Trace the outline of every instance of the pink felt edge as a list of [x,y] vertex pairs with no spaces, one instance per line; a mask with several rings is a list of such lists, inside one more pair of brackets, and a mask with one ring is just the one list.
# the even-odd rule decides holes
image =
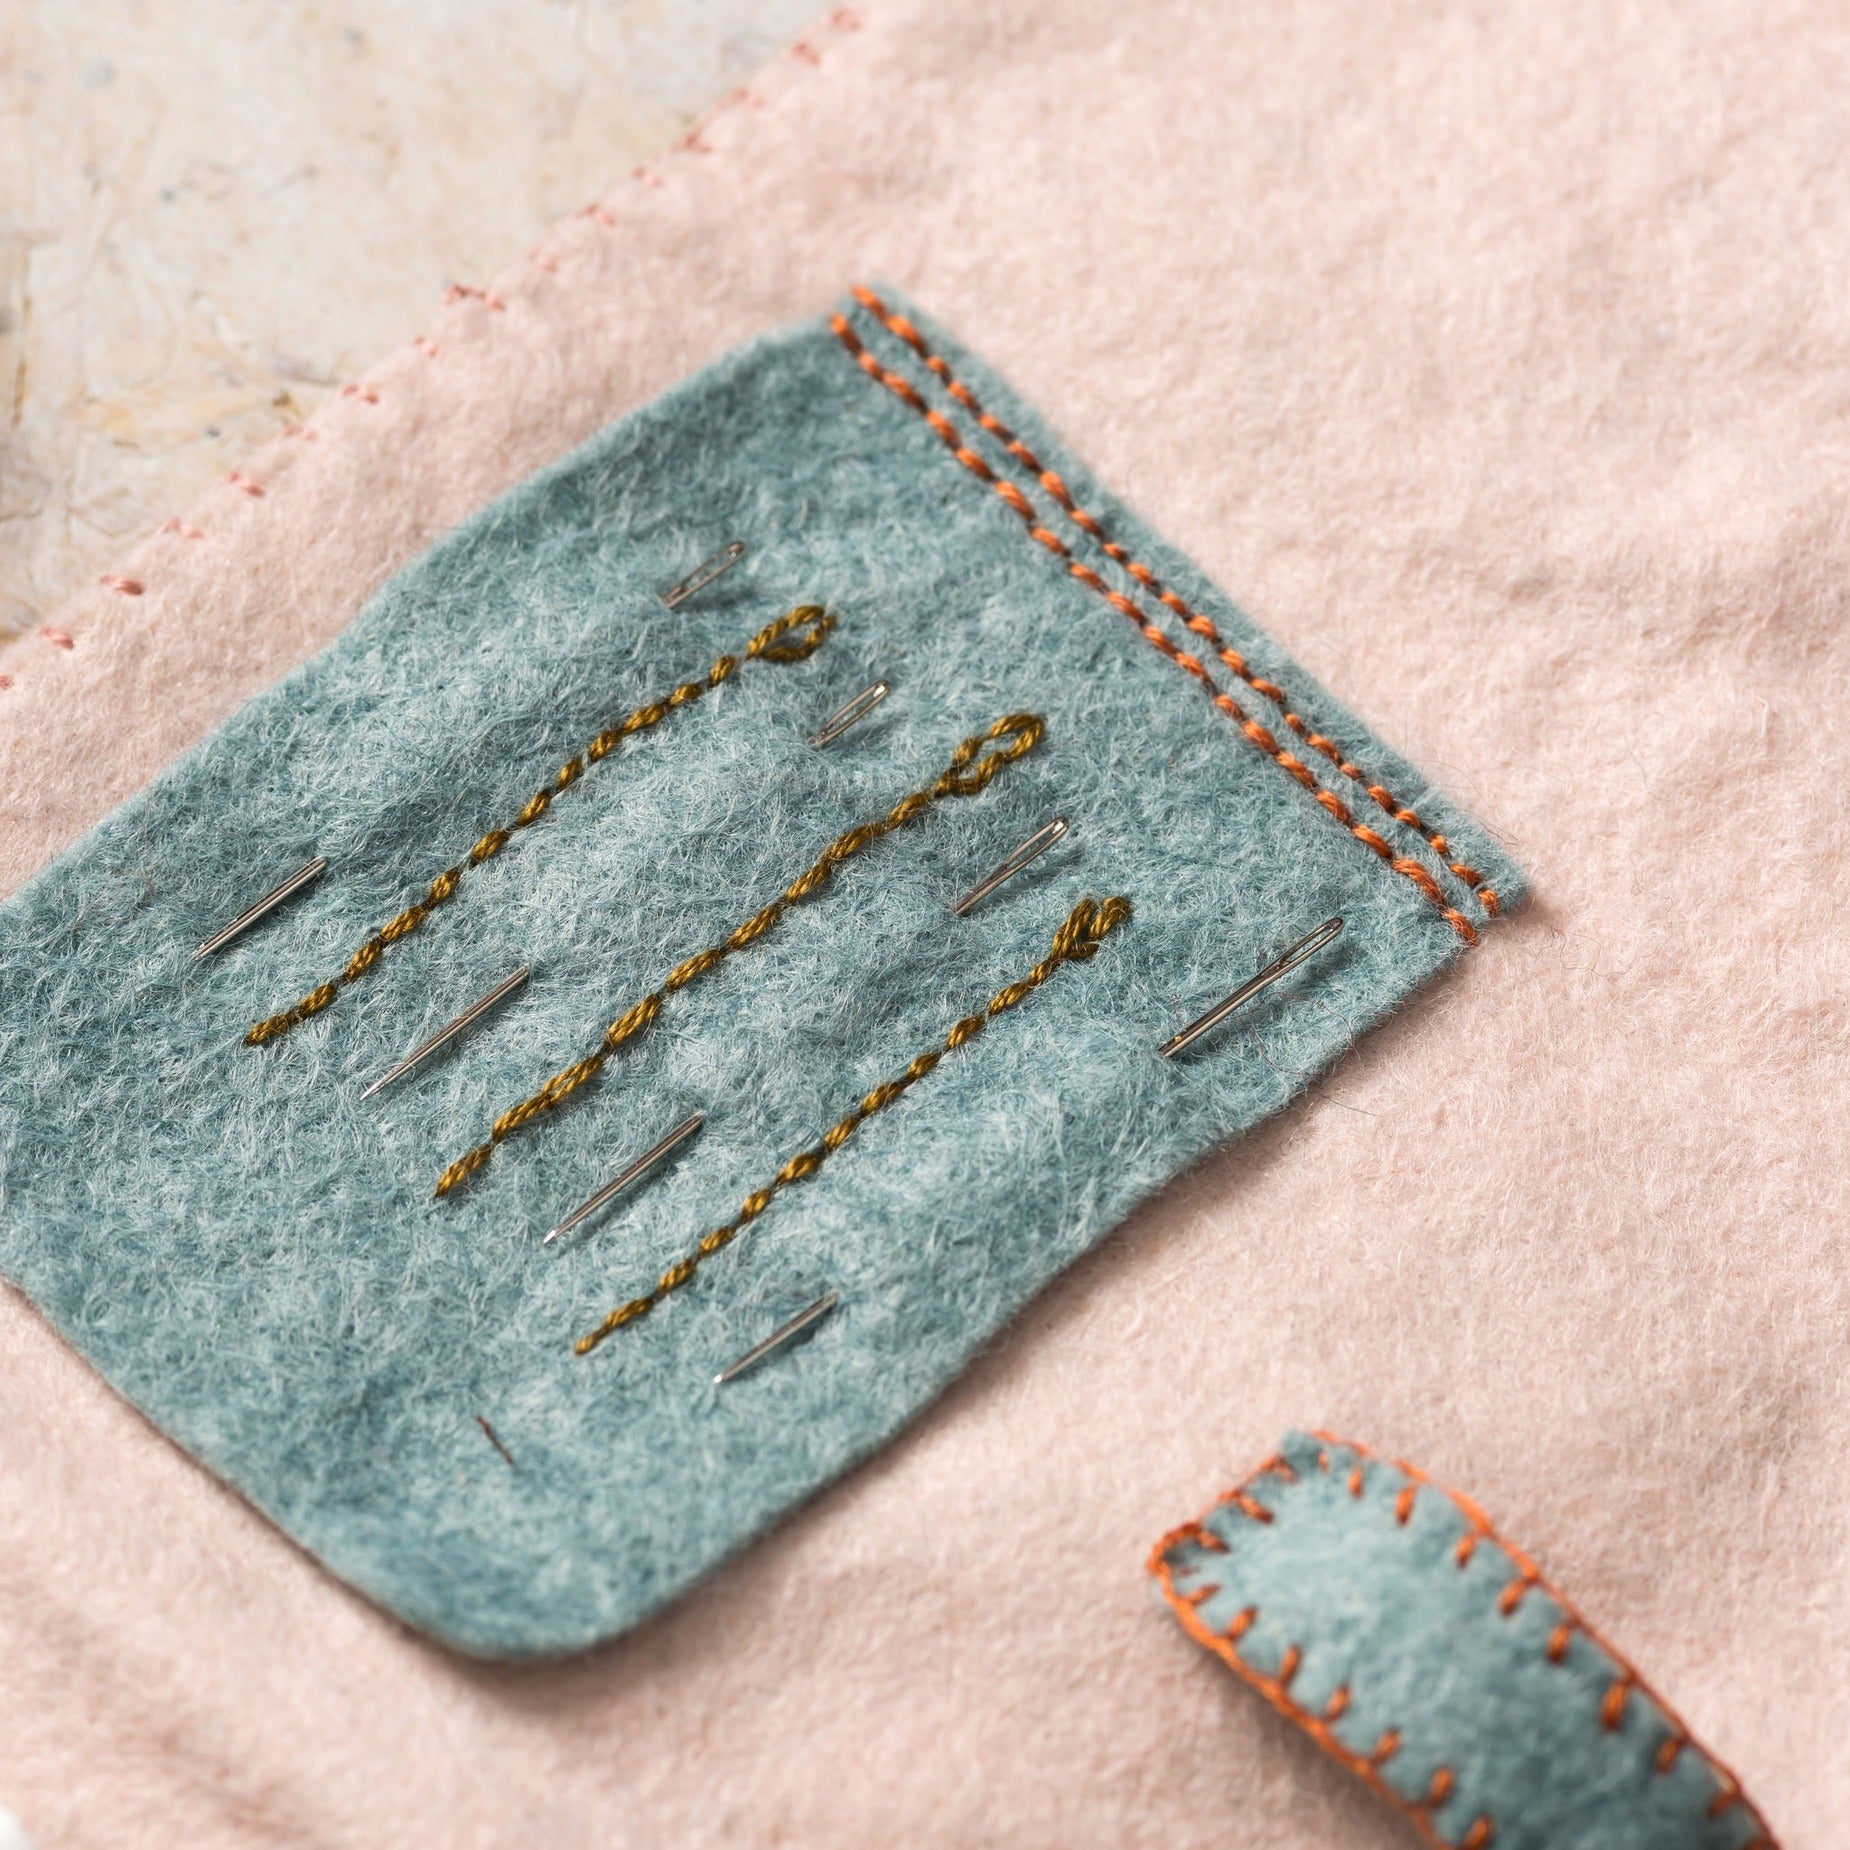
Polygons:
[[1389,1846],[1403,1829],[1153,1614],[1140,1567],[1148,1534],[1294,1425],[1333,1425],[1473,1487],[1745,1780],[1788,1846],[1830,1846],[1850,1805],[1844,1304],[1845,859],[1840,852],[1850,530],[1841,495],[1850,249],[1846,27],[1803,7],[1525,4],[1484,15],[1413,3],[1292,9],[1036,0],[980,11],[896,0],[826,32],[644,182],[559,234],[551,269],[520,269],[431,323],[437,354],[400,353],[317,419],[317,439],[275,444],[186,518],[210,536],[155,535],[121,567],[143,596],[92,588],[0,664],[0,885],[12,886],[239,702],[320,644],[392,569],[497,488],[744,336],[822,307],[852,278],[893,277],[1014,378],[1093,462],[1353,704],[1511,839],[1540,897],[1287,1118],[1187,1177],[1052,1290],[915,1432],[640,1634],[569,1664],[515,1671],[463,1665],[364,1607],[118,1403],[11,1292],[0,1300],[0,1795],[48,1844],[1138,1843]]

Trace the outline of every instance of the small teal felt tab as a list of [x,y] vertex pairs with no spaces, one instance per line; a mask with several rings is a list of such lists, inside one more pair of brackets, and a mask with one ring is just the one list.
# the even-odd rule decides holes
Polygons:
[[[0,909],[0,1265],[123,1393],[337,1573],[416,1625],[483,1654],[559,1653],[629,1627],[915,1417],[1022,1303],[1188,1162],[1267,1117],[1457,954],[1522,880],[1503,854],[1100,487],[1001,385],[926,325],[857,303],[728,357],[488,506],[388,585],[325,653],[251,703]],[[989,783],[862,850],[764,936],[664,1003],[658,1020],[445,1200],[432,1184],[509,1107],[597,1047],[607,1024],[784,890],[833,838],[932,781],[960,739],[1018,711],[1046,717],[1043,742]],[[826,603],[837,627],[807,661],[753,661],[604,756],[324,1011],[267,1046],[244,1045],[246,1027],[312,991],[596,737],[804,602]],[[650,1314],[581,1358],[573,1341],[654,1282],[830,1125],[1047,954],[1054,931],[1082,896],[1127,895],[1136,915],[876,1115]],[[1174,1062],[1156,1045],[1329,914],[1348,921],[1337,944]],[[696,1107],[706,1131],[593,1225],[544,1247],[546,1229]],[[529,985],[439,1058],[370,1101],[366,1084],[521,962]],[[210,959],[192,948],[315,852],[331,864],[313,889]],[[810,1338],[722,1390],[713,1374],[829,1287],[841,1306]],[[949,904],[1056,813],[1071,835],[963,920]],[[746,560],[671,614],[656,594],[735,537]],[[891,697],[826,751],[806,742],[827,714],[878,677]]]
[[1160,1544],[1152,1565],[1164,1594],[1191,1634],[1407,1816],[1429,1843],[1460,1850],[1741,1850],[1771,1844],[1766,1827],[1735,1781],[1512,1546],[1496,1537],[1474,1505],[1411,1471],[1334,1440],[1294,1434],[1249,1482]]

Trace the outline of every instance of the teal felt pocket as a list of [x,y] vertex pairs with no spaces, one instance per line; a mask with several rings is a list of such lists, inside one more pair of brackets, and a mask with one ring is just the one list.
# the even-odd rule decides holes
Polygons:
[[[325,653],[256,699],[0,909],[0,1265],[123,1393],[341,1576],[413,1623],[481,1654],[558,1653],[629,1627],[913,1418],[1024,1301],[1182,1167],[1270,1114],[1459,952],[1522,881],[1505,856],[1094,482],[997,381],[909,310],[860,300],[721,361],[486,508],[388,585]],[[581,1357],[573,1344],[670,1272],[804,1149],[1041,962],[1080,900],[1121,896],[1133,916],[874,1113],[644,1315]],[[1041,716],[1044,734],[978,790],[949,796],[848,856],[761,935],[672,991],[664,979],[763,911],[835,841],[941,777],[957,744],[1018,713]],[[1347,922],[1336,945],[1173,1062],[1156,1045],[1290,941],[1334,913]],[[435,1179],[652,993],[656,1014],[441,1200]],[[697,1108],[706,1130],[592,1227],[545,1248],[541,1236],[618,1166]],[[444,1055],[372,1100],[358,1095],[406,1050],[520,963],[531,982]],[[331,863],[320,883],[211,959],[192,949],[275,880],[316,852]],[[714,1373],[828,1288],[840,1306],[804,1343],[722,1390]],[[1052,815],[1070,820],[1067,839],[963,919],[950,903]],[[824,605],[834,627],[801,659],[743,659],[751,638],[802,605]],[[656,593],[735,537],[745,561],[671,613]],[[822,718],[876,677],[893,693],[835,745],[808,745]],[[245,1034],[333,983],[339,994],[258,1047]],[[428,914],[339,981],[381,926],[421,904]],[[645,727],[622,723],[697,685]]]

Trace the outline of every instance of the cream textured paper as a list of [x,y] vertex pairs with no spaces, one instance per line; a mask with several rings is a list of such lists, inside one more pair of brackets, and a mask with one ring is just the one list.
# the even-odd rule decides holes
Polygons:
[[810,20],[814,0],[339,0],[250,6],[246,0],[19,0],[0,8],[0,643],[51,628],[65,595],[268,437],[307,418],[355,371],[423,325],[435,292],[499,265],[558,217],[662,150]]

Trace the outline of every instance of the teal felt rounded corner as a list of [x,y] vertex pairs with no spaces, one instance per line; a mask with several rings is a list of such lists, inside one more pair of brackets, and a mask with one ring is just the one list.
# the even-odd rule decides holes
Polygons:
[[[112,1384],[332,1570],[405,1619],[472,1654],[533,1657],[581,1649],[644,1619],[914,1419],[1033,1294],[1180,1169],[1280,1108],[1461,951],[1429,902],[1341,831],[1081,582],[1052,571],[996,497],[967,494],[930,430],[851,366],[822,320],[732,354],[483,509],[386,586],[328,650],[255,699],[0,908],[0,1264]],[[756,948],[676,998],[622,1061],[445,1203],[429,1198],[434,1175],[682,956],[720,939],[835,837],[933,778],[959,738],[1021,709],[1048,716],[1043,743],[986,788],[867,851]],[[273,1046],[244,1048],[246,1025],[305,992],[613,719],[699,674],[785,609],[815,600],[839,617],[828,644],[802,665],[752,664],[603,761],[342,999]],[[1037,962],[1079,898],[1129,895],[1134,921],[953,1055],[623,1340],[578,1359],[572,1341],[655,1277],[853,1104]],[[1350,921],[1336,949],[1175,1062],[1154,1047],[1308,925],[1337,911]],[[697,1104],[710,1112],[701,1138],[586,1240],[542,1250],[539,1236],[623,1159]],[[520,961],[535,974],[491,1023],[376,1102],[358,1093],[417,1040]],[[332,873],[222,957],[195,963],[190,950],[290,859],[320,849]],[[843,1305],[810,1343],[722,1395],[711,1374],[829,1284]],[[1072,818],[1069,841],[953,928],[948,903],[1055,811]],[[657,593],[728,537],[752,549],[725,579],[670,616]],[[895,689],[875,716],[823,753],[806,742],[824,715],[878,676]]]

